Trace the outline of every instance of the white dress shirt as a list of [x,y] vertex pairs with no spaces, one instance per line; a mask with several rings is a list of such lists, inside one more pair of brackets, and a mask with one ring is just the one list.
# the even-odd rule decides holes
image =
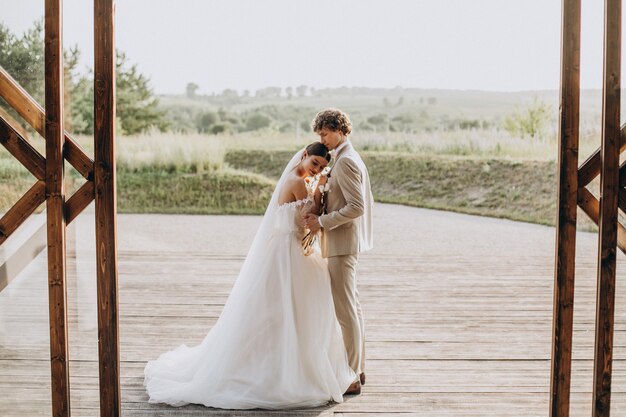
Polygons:
[[[349,139],[346,139],[344,142],[333,150],[333,158],[335,158],[335,155],[338,155],[340,150],[344,148],[349,143]],[[318,222],[321,228],[322,227],[323,228],[324,227],[321,221],[321,219],[318,215]],[[332,163],[334,164],[336,161],[336,160]]]

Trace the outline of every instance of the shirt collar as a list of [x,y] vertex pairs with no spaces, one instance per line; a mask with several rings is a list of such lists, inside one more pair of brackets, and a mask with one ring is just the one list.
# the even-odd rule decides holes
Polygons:
[[335,149],[333,153],[334,155],[332,156],[336,157],[339,154],[342,149],[346,147],[350,143],[349,139],[346,139],[346,141],[336,148]]

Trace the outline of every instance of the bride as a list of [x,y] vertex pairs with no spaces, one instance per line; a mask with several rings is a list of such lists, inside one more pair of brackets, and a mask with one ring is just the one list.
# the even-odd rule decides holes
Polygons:
[[304,180],[319,174],[328,164],[331,157],[327,147],[316,141],[299,152],[291,159],[281,176],[253,242],[220,317],[199,346],[188,347],[184,344],[146,364],[144,383],[151,403],[165,403],[178,406],[194,403],[212,407],[230,409],[250,409],[254,408],[277,409],[321,406],[332,400],[342,402],[344,393],[357,377],[349,365],[340,327],[335,314],[327,265],[318,250],[304,252],[301,242],[305,234],[302,217],[305,212],[319,211],[320,190],[310,191]]

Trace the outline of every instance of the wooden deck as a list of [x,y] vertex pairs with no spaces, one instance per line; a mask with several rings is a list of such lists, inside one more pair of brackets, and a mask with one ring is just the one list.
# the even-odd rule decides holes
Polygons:
[[[361,257],[359,268],[359,284],[366,321],[368,382],[360,396],[321,409],[280,412],[228,412],[196,406],[177,408],[148,404],[142,384],[144,362],[180,344],[198,344],[218,317],[260,219],[252,216],[199,216],[119,215],[120,324],[123,412],[124,416],[250,416],[255,415],[345,416],[548,416],[548,411],[555,230],[547,227],[405,207],[378,204],[375,211],[375,250]],[[47,277],[45,252],[0,294],[0,416],[46,416],[51,414]],[[87,212],[77,219],[68,232],[70,258],[68,262],[72,415],[77,416],[98,416],[97,328],[93,213]],[[578,233],[578,246],[571,416],[589,416],[591,412],[597,234]],[[623,255],[618,255],[618,267],[612,416],[626,416],[626,287]]]

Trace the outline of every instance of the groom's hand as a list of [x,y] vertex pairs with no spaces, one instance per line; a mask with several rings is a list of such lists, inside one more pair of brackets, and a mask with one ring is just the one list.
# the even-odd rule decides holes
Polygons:
[[309,213],[304,216],[304,221],[307,228],[313,233],[314,233],[318,232],[321,228],[317,215],[312,213]]

